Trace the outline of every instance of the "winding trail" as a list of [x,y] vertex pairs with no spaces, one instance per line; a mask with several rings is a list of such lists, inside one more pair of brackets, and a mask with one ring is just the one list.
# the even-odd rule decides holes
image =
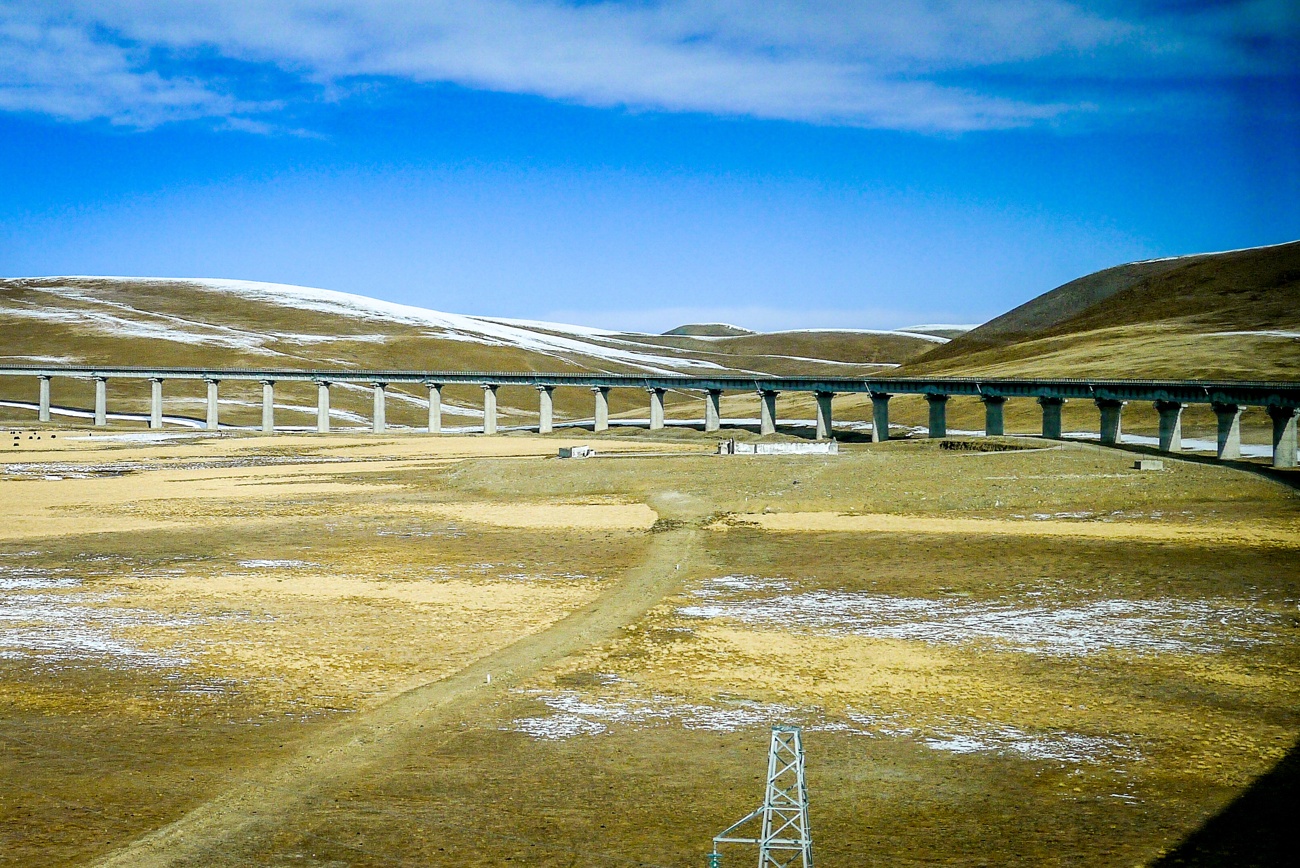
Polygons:
[[231,845],[267,833],[317,793],[342,780],[353,778],[397,752],[407,740],[426,730],[433,731],[472,704],[495,697],[554,662],[614,635],[622,627],[635,621],[676,588],[687,570],[698,528],[685,525],[654,534],[644,561],[593,601],[545,629],[478,660],[453,675],[408,690],[321,733],[280,764],[242,782],[171,823],[91,863],[96,868],[161,868],[203,860],[204,854],[228,853]]

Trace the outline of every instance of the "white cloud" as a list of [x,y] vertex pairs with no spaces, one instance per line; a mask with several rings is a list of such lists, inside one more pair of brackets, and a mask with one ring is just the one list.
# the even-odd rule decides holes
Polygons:
[[[568,4],[551,0],[188,0],[25,0],[0,6],[0,108],[41,112],[73,121],[96,117],[143,126],[189,117],[250,118],[277,106],[237,99],[229,82],[206,81],[197,72],[165,77],[150,59],[161,51],[176,65],[200,55],[274,67],[329,94],[339,82],[358,77],[390,78],[418,83],[451,82],[473,88],[530,94],[592,106],[715,113],[822,123],[937,131],[1012,127],[1046,122],[1092,108],[1087,99],[1053,93],[1052,80],[1072,76],[1098,77],[1185,73],[1207,56],[1223,68],[1244,69],[1261,52],[1242,49],[1256,33],[1295,35],[1276,3],[1252,2],[1238,15],[1217,12],[1129,21],[1062,0],[919,0],[872,4],[858,0],[677,0]],[[972,84],[983,73],[1042,76],[1048,95],[1019,96]]]

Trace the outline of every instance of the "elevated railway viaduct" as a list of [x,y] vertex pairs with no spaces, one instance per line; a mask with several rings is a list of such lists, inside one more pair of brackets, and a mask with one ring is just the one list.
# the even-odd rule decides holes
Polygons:
[[1300,383],[1234,381],[951,378],[849,378],[664,376],[336,369],[332,370],[221,369],[27,365],[0,367],[0,376],[29,377],[38,381],[39,420],[50,421],[51,382],[56,378],[89,379],[95,382],[94,423],[107,424],[107,381],[124,377],[151,383],[150,427],[163,427],[163,386],[167,380],[200,380],[207,383],[206,429],[219,428],[219,384],[224,381],[254,381],[262,384],[262,431],[275,432],[274,389],[280,382],[312,382],[318,387],[317,431],[330,431],[330,387],[339,383],[368,385],[374,392],[372,427],[375,432],[385,431],[385,389],[392,384],[416,384],[428,388],[428,433],[442,433],[442,388],[454,384],[473,384],[483,388],[484,434],[497,432],[496,391],[503,386],[532,386],[538,391],[538,432],[553,431],[552,394],[556,388],[586,388],[594,393],[594,430],[603,431],[609,427],[608,394],[614,388],[640,389],[648,393],[651,430],[665,427],[664,396],[669,390],[701,392],[705,398],[704,429],[711,432],[721,429],[720,398],[724,392],[751,392],[758,397],[761,433],[774,433],[777,424],[776,397],[781,392],[812,392],[817,406],[816,433],[820,439],[834,436],[832,401],[836,394],[869,394],[873,407],[873,440],[889,438],[889,404],[893,395],[923,395],[929,405],[929,436],[946,437],[946,405],[953,396],[976,396],[985,406],[985,435],[1003,435],[1003,406],[1010,399],[1033,399],[1041,406],[1043,438],[1061,439],[1061,407],[1069,400],[1093,401],[1098,409],[1100,442],[1111,446],[1119,443],[1123,409],[1129,402],[1150,402],[1159,416],[1159,444],[1162,451],[1181,451],[1181,414],[1188,404],[1210,404],[1218,419],[1217,455],[1226,460],[1240,458],[1240,418],[1243,407],[1262,406],[1272,420],[1273,465],[1277,467],[1297,466],[1297,417],[1300,413]]

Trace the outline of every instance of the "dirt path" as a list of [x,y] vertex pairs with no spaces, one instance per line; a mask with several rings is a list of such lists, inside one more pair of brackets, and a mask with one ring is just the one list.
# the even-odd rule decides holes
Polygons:
[[283,763],[238,784],[224,794],[200,806],[178,820],[90,864],[104,868],[159,868],[203,859],[205,853],[228,852],[232,843],[265,834],[318,792],[339,781],[354,777],[399,749],[404,742],[426,729],[432,731],[470,705],[493,698],[546,666],[589,645],[606,640],[621,627],[638,619],[664,596],[675,589],[687,570],[697,528],[683,527],[656,534],[644,562],[591,603],[548,628],[481,659],[452,676],[408,690],[381,705],[341,723],[305,745]]

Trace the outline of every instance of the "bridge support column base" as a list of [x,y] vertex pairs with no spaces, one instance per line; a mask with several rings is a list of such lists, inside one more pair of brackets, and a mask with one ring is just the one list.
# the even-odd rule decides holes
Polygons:
[[1297,413],[1300,413],[1300,409],[1287,407],[1269,406],[1267,411],[1272,421],[1273,460],[1272,465],[1276,468],[1292,468],[1297,466]]
[[984,395],[981,400],[985,408],[985,436],[1004,436],[1005,432],[1004,417],[1004,406],[1006,401],[1005,397],[993,395]]
[[760,435],[776,434],[776,402],[777,392],[770,390],[760,390],[758,394],[760,399]]
[[946,405],[950,397],[945,394],[926,394],[925,398],[929,404],[928,433],[929,438],[941,438],[946,437]]
[[1240,422],[1242,411],[1241,406],[1234,404],[1214,403],[1212,407],[1217,417],[1217,457],[1222,460],[1236,460],[1241,458],[1241,443]]
[[892,395],[885,393],[871,393],[873,421],[872,430],[872,442],[882,442],[890,439],[889,426],[889,402]]
[[1062,439],[1062,407],[1066,403],[1066,399],[1048,396],[1038,398],[1042,413],[1042,423],[1041,436],[1045,439],[1053,439],[1058,440]]
[[1107,446],[1115,446],[1119,444],[1122,434],[1122,411],[1126,402],[1112,399],[1097,399],[1095,402],[1100,412],[1100,443]]

